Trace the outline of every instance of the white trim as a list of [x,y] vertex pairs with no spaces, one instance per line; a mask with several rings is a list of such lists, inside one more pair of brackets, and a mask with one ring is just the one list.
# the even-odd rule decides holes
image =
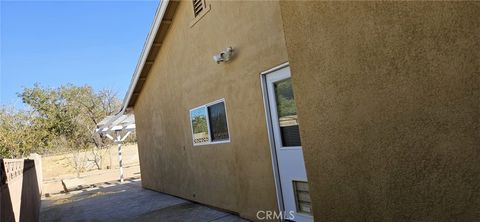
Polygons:
[[129,102],[133,94],[134,89],[137,84],[141,72],[145,64],[148,54],[149,53],[153,42],[159,29],[161,22],[163,19],[165,12],[170,0],[160,0],[160,4],[156,11],[154,23],[152,25],[146,41],[143,48],[139,59],[135,69],[134,74],[131,81],[127,92],[125,97],[123,101],[121,113],[125,112]]
[[270,148],[273,174],[274,178],[274,182],[276,190],[277,205],[279,212],[284,212],[285,210],[283,199],[282,191],[279,172],[278,161],[275,146],[275,140],[273,130],[273,123],[272,125],[270,106],[269,102],[266,75],[280,69],[288,66],[290,64],[287,62],[285,63],[260,73],[261,88],[262,92],[264,106],[266,119],[267,133]]
[[267,70],[260,73],[261,75],[265,75],[273,72],[286,67],[289,66],[289,62],[284,62],[286,63],[283,63],[279,65]]
[[[284,148],[280,137],[275,135],[280,135],[278,121],[278,114],[276,108],[276,101],[273,83],[286,79],[291,78],[290,68],[287,62],[278,66],[261,73],[263,94],[266,113],[266,119],[268,127],[270,147],[272,155],[272,162],[277,195],[277,200],[280,212],[284,212],[287,210],[293,210],[295,213],[295,221],[313,221],[313,215],[304,215],[304,213],[299,213],[297,206],[292,207],[291,199],[289,191],[291,185],[293,188],[293,184],[286,185],[286,182],[290,182],[294,180],[299,181],[309,181],[303,178],[299,179],[298,175],[294,175],[293,177],[288,177],[287,180],[282,182],[282,176],[284,168],[280,169],[282,161],[280,157],[286,155],[279,153],[285,150],[301,150],[301,146],[288,147]],[[282,71],[287,69],[287,72]]]
[[[291,76],[290,71],[288,66],[283,66],[281,69],[284,69],[284,68],[288,69],[288,72],[275,74],[277,75],[275,76],[269,76],[265,75],[267,83],[269,82],[272,84],[291,78]],[[274,130],[274,134],[277,135],[281,135],[279,122],[273,120],[277,120],[279,119],[278,115],[277,110],[271,110],[270,113],[270,118],[272,119],[272,125]],[[303,148],[300,146],[284,146],[280,136],[276,137],[275,136],[276,144],[279,144],[278,149],[285,150],[300,150]],[[273,85],[267,85],[267,92],[269,97],[269,101],[271,102],[270,106],[273,104],[277,104],[276,97],[275,97]],[[280,70],[280,69],[275,69],[277,70],[271,71],[274,72]]]
[[[198,146],[216,144],[229,143],[231,142],[230,131],[228,120],[228,117],[226,103],[224,98],[222,98],[205,104],[194,108],[190,109],[189,114],[190,123],[191,127],[192,141],[193,146]],[[228,138],[228,140],[214,141],[212,141],[212,137],[211,133],[210,124],[209,118],[208,107],[216,104],[220,103],[223,102],[225,111],[225,116],[227,124]],[[192,110],[195,110],[199,108],[204,108],[206,113],[206,117],[208,133],[208,142],[200,143],[195,144],[193,136],[193,131],[192,116],[191,114]]]

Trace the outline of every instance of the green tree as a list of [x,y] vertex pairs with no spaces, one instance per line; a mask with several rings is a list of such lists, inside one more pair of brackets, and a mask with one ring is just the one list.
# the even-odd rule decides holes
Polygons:
[[[57,88],[47,88],[35,83],[33,87],[24,89],[19,95],[25,104],[29,105],[35,116],[32,120],[31,127],[41,140],[42,153],[52,153],[62,151],[70,151],[73,155],[73,162],[78,175],[88,162],[94,162],[99,170],[100,169],[102,160],[101,149],[111,142],[104,137],[102,137],[95,132],[96,125],[104,118],[108,115],[112,115],[119,111],[120,107],[120,102],[111,90],[103,90],[96,92],[89,86],[84,86],[64,85]],[[91,148],[94,158],[92,159],[86,159],[86,150]]]
[[296,109],[293,92],[292,87],[291,79],[287,79],[282,81],[275,83],[275,87],[277,104],[277,108],[279,113],[279,117],[282,117],[296,114]]
[[202,116],[198,115],[200,116],[195,116],[193,119],[193,130],[195,134],[197,133],[201,133],[208,132],[206,119],[205,116]]
[[33,152],[37,152],[41,151],[38,149],[41,145],[41,141],[38,132],[35,132],[32,127],[32,122],[33,116],[32,112],[23,110],[16,110],[10,107],[0,107],[0,157],[7,158],[14,158],[21,157]]
[[[114,93],[110,90],[95,91],[89,86],[62,85],[56,88],[49,88],[36,84],[32,87],[25,88],[18,95],[29,108],[24,110],[19,110],[4,107],[0,109],[0,156],[5,157],[22,157],[34,152],[44,154],[73,150],[75,154],[90,148],[94,154],[111,142],[95,133],[95,129],[98,122],[108,115],[113,115],[119,111],[121,104]],[[101,156],[95,155],[92,161],[100,168]],[[77,168],[81,168],[79,162]]]

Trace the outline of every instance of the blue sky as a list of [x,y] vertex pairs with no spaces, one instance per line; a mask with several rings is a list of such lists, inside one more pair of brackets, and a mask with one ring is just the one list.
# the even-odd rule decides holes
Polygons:
[[106,88],[116,91],[119,98],[123,99],[127,89],[145,40],[153,20],[159,0],[141,1],[11,1],[0,0],[0,105],[14,105],[20,108],[24,107],[16,95],[24,87],[30,87],[37,82],[44,86],[53,87],[69,83],[77,85],[91,85],[96,90]]
[[198,108],[197,108],[191,111],[191,118],[195,118],[197,116],[206,116],[206,108],[204,107],[200,107]]

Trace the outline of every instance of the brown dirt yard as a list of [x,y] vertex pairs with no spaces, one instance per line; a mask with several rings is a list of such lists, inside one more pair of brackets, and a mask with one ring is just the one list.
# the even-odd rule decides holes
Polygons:
[[[100,152],[102,157],[101,165],[102,169],[98,170],[95,163],[93,162],[94,156],[91,150],[79,153],[77,157],[82,164],[82,170],[78,179],[78,183],[86,185],[119,179],[118,159],[117,152],[117,146],[113,145],[109,149],[105,149]],[[62,180],[65,179],[73,179],[78,177],[74,165],[74,156],[71,152],[66,154],[62,154],[42,157],[42,167],[43,179],[42,190],[44,195],[59,193],[63,191]],[[139,166],[137,144],[129,144],[122,147],[122,155],[124,170],[124,178],[140,177],[140,170]]]

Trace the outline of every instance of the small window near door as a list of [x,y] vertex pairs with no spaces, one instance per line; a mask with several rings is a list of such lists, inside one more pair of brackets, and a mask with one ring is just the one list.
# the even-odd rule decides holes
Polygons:
[[298,213],[302,213],[310,215],[312,214],[311,207],[311,201],[309,192],[308,183],[303,181],[293,181],[293,185],[295,196],[296,205],[297,211]]
[[277,105],[278,118],[282,143],[283,147],[301,146],[299,128],[296,107],[293,92],[291,78],[289,78],[274,83],[275,98]]
[[225,106],[225,102],[222,98],[221,100],[216,101],[190,110],[190,116],[192,131],[193,145],[203,145],[207,144],[229,142],[229,135],[227,119]]

